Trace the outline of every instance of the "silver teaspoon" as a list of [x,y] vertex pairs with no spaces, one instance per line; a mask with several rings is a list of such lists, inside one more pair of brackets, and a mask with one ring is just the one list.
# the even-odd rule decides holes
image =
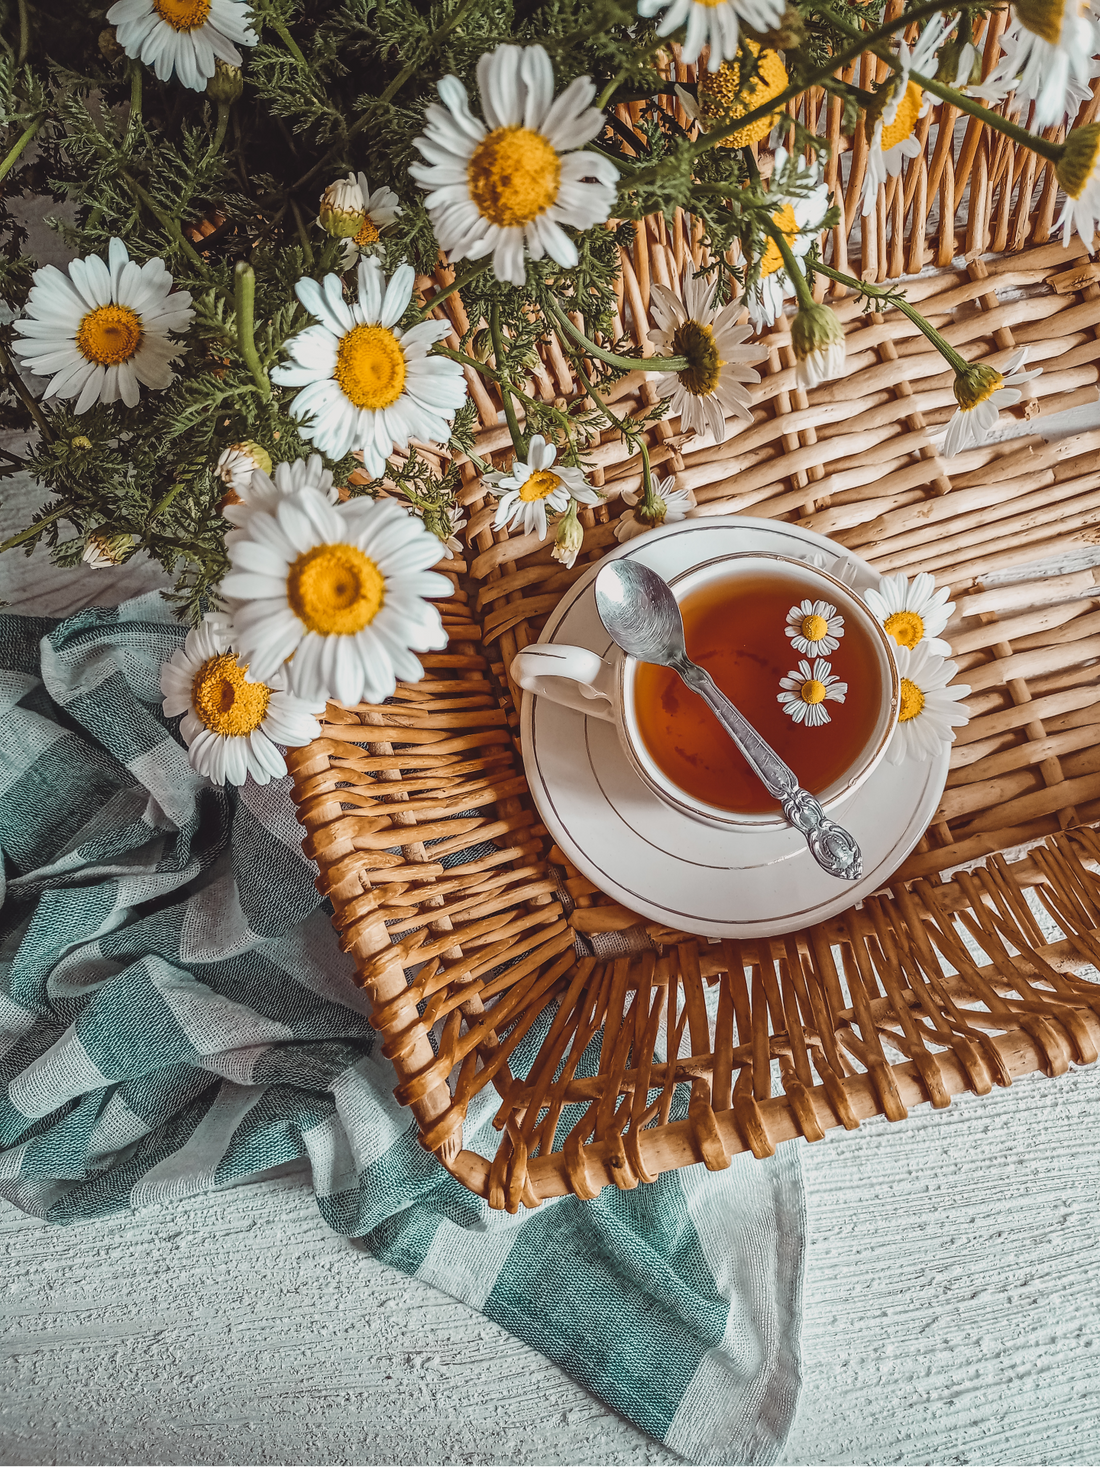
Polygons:
[[597,611],[606,630],[623,651],[640,661],[672,668],[691,691],[702,696],[769,793],[780,802],[785,819],[804,835],[810,851],[823,870],[838,878],[855,882],[862,874],[862,854],[851,834],[826,816],[817,798],[800,786],[793,772],[720,690],[708,672],[687,658],[681,613],[670,586],[655,571],[630,559],[620,559],[603,566],[594,583]]

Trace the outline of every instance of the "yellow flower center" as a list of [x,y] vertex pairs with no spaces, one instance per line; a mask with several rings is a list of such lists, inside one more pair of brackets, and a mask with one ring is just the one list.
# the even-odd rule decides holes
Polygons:
[[246,681],[247,668],[241,668],[233,654],[226,653],[208,659],[200,667],[193,680],[191,698],[194,711],[205,727],[222,736],[245,736],[260,726],[268,707],[271,691],[264,683]]
[[143,339],[142,319],[129,307],[117,305],[104,305],[84,315],[77,329],[75,341],[78,349],[86,359],[104,366],[117,365],[130,359],[136,353]]
[[290,607],[309,630],[324,636],[354,635],[371,623],[383,604],[385,597],[385,581],[375,562],[353,545],[338,543],[320,545],[300,555],[291,566],[287,581],[287,594]]
[[721,369],[726,363],[720,359],[712,328],[695,320],[688,320],[676,329],[672,339],[672,353],[688,358],[688,367],[677,374],[680,382],[693,396],[705,396],[714,390],[718,383]]
[[925,634],[925,628],[923,620],[919,614],[910,610],[903,610],[892,614],[884,621],[884,629],[898,645],[913,648],[921,641]]
[[178,32],[187,32],[197,29],[206,23],[211,10],[211,0],[153,0],[153,9],[171,28]]
[[534,502],[547,498],[562,482],[561,478],[550,470],[539,470],[530,475],[519,490],[519,499],[524,502]]
[[819,615],[809,615],[804,618],[801,625],[801,634],[808,641],[820,641],[825,638],[828,632],[828,624],[826,619]]
[[354,243],[361,248],[369,246],[379,239],[379,230],[368,214],[364,217],[364,222],[354,237]]
[[561,177],[561,160],[550,142],[540,134],[524,127],[496,128],[477,145],[468,165],[468,182],[471,196],[481,215],[501,228],[524,225],[545,211],[557,199]]
[[825,700],[827,691],[825,684],[818,679],[810,679],[803,683],[800,692],[801,697],[804,702],[811,705],[819,704]]
[[334,377],[347,398],[360,410],[383,409],[393,404],[401,394],[406,376],[405,357],[397,337],[390,329],[377,325],[357,325],[344,335],[339,344]]
[[922,712],[925,701],[924,694],[916,684],[907,678],[901,678],[901,701],[899,721],[909,721],[916,717]]
[[[787,88],[789,77],[779,52],[761,49],[758,43],[746,37],[743,44],[753,57],[758,58],[756,74],[742,87],[739,60],[722,64],[716,73],[704,72],[698,83],[698,95],[702,120],[707,131],[726,124],[765,104]],[[725,148],[742,148],[765,138],[772,129],[778,115],[777,111],[761,118],[727,137],[718,145]]]
[[969,365],[965,371],[957,373],[953,386],[954,395],[962,411],[971,411],[981,403],[988,400],[1003,384],[1003,375],[995,369],[979,363]]
[[893,122],[883,126],[881,137],[881,150],[884,154],[896,145],[910,137],[915,127],[923,102],[922,87],[911,81],[907,83],[905,93],[899,105]]
[[[798,233],[798,226],[792,206],[788,202],[771,216],[773,224],[780,230],[788,242],[793,242]],[[784,263],[779,247],[775,240],[769,237],[761,261],[760,279],[766,278],[783,267]]]
[[1053,45],[1057,44],[1060,38],[1063,19],[1066,8],[1067,0],[1017,0],[1014,7],[1023,27]]

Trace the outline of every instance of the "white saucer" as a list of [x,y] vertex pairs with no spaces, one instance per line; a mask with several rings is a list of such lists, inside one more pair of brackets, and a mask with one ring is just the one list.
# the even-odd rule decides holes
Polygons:
[[[862,787],[829,813],[852,832],[863,851],[865,876],[851,884],[825,874],[811,856],[801,835],[788,828],[741,834],[709,827],[675,811],[651,794],[630,768],[613,725],[525,692],[522,702],[521,735],[529,787],[545,824],[569,860],[602,891],[640,915],[701,936],[745,938],[783,934],[832,917],[877,890],[903,862],[923,836],[942,797],[949,766],[949,748],[932,761],[907,760],[898,767],[884,760]],[[669,578],[719,554],[762,550],[806,559],[820,554],[822,567],[859,591],[877,585],[879,577],[865,562],[819,534],[777,521],[737,516],[687,520],[640,536],[615,549],[605,559],[634,558]],[[591,588],[601,561],[574,585],[549,618],[540,642],[579,645],[606,657],[612,644],[598,617]]]

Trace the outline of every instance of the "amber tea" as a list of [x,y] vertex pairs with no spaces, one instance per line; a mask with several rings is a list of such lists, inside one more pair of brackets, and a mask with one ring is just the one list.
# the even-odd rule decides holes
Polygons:
[[[681,603],[688,656],[702,667],[786,762],[804,787],[816,795],[829,788],[855,763],[873,736],[880,713],[882,694],[880,663],[870,634],[838,603],[835,610],[845,618],[836,648],[827,652],[799,652],[787,634],[788,613],[804,601],[828,600],[827,591],[790,573],[770,572],[727,577],[690,592]],[[780,810],[707,706],[670,669],[640,663],[634,679],[635,710],[641,741],[664,776],[694,799],[734,813],[767,814]],[[821,695],[822,687],[806,687],[803,721],[797,722],[778,700],[782,679],[796,673],[800,662],[813,662],[823,655],[834,678],[848,685],[843,703]],[[812,707],[824,709],[829,721],[812,726]],[[796,699],[802,699],[802,680],[797,679]],[[807,629],[820,634],[820,624]]]

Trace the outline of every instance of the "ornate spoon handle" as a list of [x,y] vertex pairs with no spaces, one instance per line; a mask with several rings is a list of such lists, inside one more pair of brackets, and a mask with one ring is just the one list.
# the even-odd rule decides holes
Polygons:
[[840,879],[855,881],[862,875],[862,855],[856,842],[849,832],[826,816],[818,800],[800,786],[794,773],[716,685],[710,674],[685,656],[670,663],[689,687],[703,697],[769,792],[780,802],[785,817],[792,826],[803,833],[810,851],[823,870]]

